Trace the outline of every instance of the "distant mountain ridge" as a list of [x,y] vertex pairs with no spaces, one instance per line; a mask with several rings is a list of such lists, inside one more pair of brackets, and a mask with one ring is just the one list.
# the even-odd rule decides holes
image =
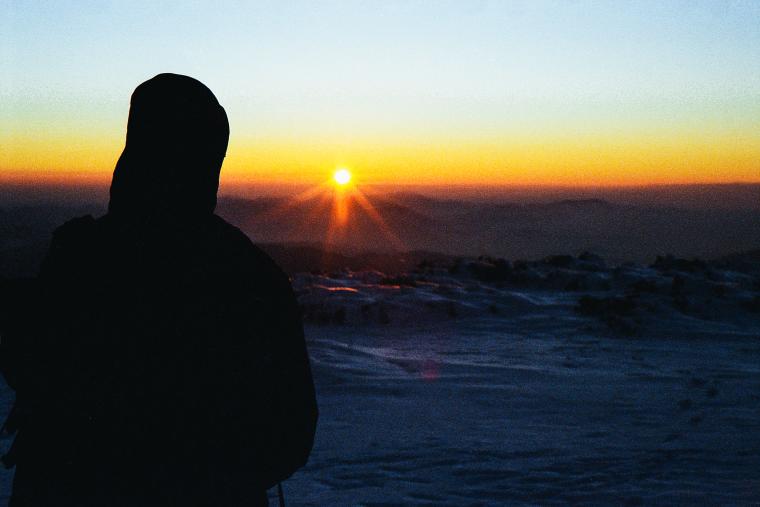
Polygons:
[[[596,253],[611,263],[630,261],[649,263],[657,256],[673,255],[684,258],[717,259],[741,252],[760,251],[760,209],[700,209],[680,208],[672,205],[646,206],[615,202],[600,198],[566,198],[541,202],[493,200],[440,199],[410,192],[368,193],[368,197],[381,223],[356,202],[347,205],[344,224],[335,219],[332,197],[299,200],[269,196],[248,198],[220,196],[216,212],[246,233],[255,242],[277,250],[280,245],[302,248],[288,257],[293,266],[307,265],[298,256],[312,259],[319,255],[344,255],[364,266],[375,264],[403,266],[405,257],[396,254],[412,252],[439,252],[443,255],[476,257],[482,255],[512,259],[538,259],[553,255],[576,254],[586,251]],[[105,212],[105,204],[71,201],[63,199],[25,204],[0,202],[0,274],[35,273],[54,228],[71,218],[87,214],[99,215]],[[382,260],[370,254],[386,255]]]
[[[356,204],[350,205],[346,223],[330,232],[332,207],[329,202],[313,199],[286,206],[287,199],[262,198],[250,200],[220,198],[218,212],[240,227],[256,241],[268,243],[307,242],[324,244],[332,250],[350,253],[373,251],[419,250],[441,252],[452,255],[493,255],[508,258],[540,258],[551,255],[593,251],[614,262],[629,260],[647,262],[659,255],[671,254],[682,257],[715,258],[735,252],[760,248],[760,210],[699,210],[670,207],[649,207],[620,204],[597,198],[521,203],[442,199],[407,192],[369,197],[385,224],[385,229],[374,221]],[[400,248],[387,236],[390,230],[404,248]]]

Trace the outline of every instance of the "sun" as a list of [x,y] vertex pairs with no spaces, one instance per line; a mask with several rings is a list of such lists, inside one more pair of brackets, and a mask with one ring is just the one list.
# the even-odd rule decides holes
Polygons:
[[349,183],[352,177],[351,172],[346,168],[339,168],[334,172],[333,177],[334,181],[339,185],[343,186]]

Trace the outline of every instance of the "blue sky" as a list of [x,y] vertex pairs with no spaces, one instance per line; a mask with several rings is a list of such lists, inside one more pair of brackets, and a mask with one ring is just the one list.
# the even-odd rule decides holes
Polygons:
[[127,100],[135,85],[160,72],[169,71],[191,75],[208,84],[228,110],[234,131],[243,139],[331,139],[345,144],[368,138],[413,138],[422,143],[445,139],[475,140],[528,132],[560,137],[567,129],[594,134],[619,131],[623,135],[638,135],[642,130],[743,132],[742,136],[760,127],[760,1],[514,1],[403,2],[385,1],[269,2],[52,1],[28,2],[4,0],[0,11],[3,40],[0,59],[3,137],[95,129],[104,137],[122,136]]

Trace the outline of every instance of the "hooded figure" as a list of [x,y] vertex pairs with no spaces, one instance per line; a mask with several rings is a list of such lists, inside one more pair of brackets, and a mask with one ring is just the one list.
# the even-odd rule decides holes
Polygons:
[[312,446],[317,417],[316,400],[298,307],[287,276],[239,230],[214,214],[220,170],[227,147],[229,128],[225,112],[209,89],[194,78],[164,73],[140,85],[132,95],[126,145],[114,172],[107,215],[74,219],[56,230],[39,276],[34,304],[25,311],[29,318],[13,333],[6,375],[18,394],[8,429],[18,433],[5,465],[17,467],[10,506],[154,506],[267,505],[266,491],[305,464]]
[[108,212],[132,217],[159,216],[178,216],[185,220],[212,213],[215,207],[220,172],[229,139],[229,126],[226,114],[211,91],[203,84],[190,77],[172,74],[161,74],[137,87],[132,96],[128,125],[126,145],[114,172]]

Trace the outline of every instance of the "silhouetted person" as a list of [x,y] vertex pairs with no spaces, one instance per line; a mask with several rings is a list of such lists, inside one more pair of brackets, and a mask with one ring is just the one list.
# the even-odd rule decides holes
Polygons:
[[317,416],[316,401],[298,306],[286,275],[239,230],[214,214],[219,175],[230,135],[226,115],[209,88],[187,76],[162,74],[140,85],[131,97],[126,146],[114,170],[108,214],[100,218],[85,217],[73,220],[57,229],[33,291],[9,328],[3,367],[18,399],[7,429],[19,431],[6,461],[17,466],[11,505],[141,506],[164,505],[191,506],[266,505],[266,490],[305,464],[312,446]]

